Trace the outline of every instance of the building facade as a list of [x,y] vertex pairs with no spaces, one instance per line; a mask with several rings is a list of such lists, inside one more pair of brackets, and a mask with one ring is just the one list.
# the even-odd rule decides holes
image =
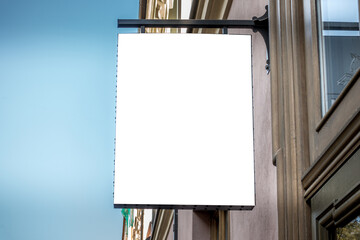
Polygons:
[[[178,215],[178,239],[252,239],[277,239],[277,224],[276,179],[276,167],[272,164],[271,141],[271,92],[270,77],[265,69],[266,63],[266,46],[263,38],[259,33],[255,33],[251,30],[229,30],[229,34],[252,34],[253,74],[254,128],[256,207],[251,211],[205,211],[179,210]],[[242,19],[247,20],[264,15],[266,10],[267,1],[245,3],[237,0],[197,1],[161,1],[144,0],[140,2],[140,10],[139,17],[145,19]],[[154,216],[152,239],[173,239],[173,210],[158,210]],[[185,32],[190,33],[221,33],[221,29],[153,29],[146,29],[147,33]],[[171,49],[167,52],[171,57]],[[234,191],[241,191],[241,189],[234,189]],[[217,191],[213,189],[215,196]],[[256,231],[253,229],[262,229]]]
[[[248,20],[265,14],[265,6],[269,5],[270,69],[270,75],[265,71],[266,49],[262,36],[249,30],[230,30],[229,34],[252,34],[253,69],[254,128],[256,205],[252,211],[205,211],[179,210],[178,217],[179,221],[178,230],[179,240],[204,239],[260,239],[300,240],[313,239],[360,239],[360,70],[360,39],[359,22],[360,4],[358,0],[350,0],[342,2],[333,0],[272,0],[268,1],[218,0],[193,0],[190,5],[187,1],[173,0],[141,0],[139,17],[150,19],[190,18],[195,19],[239,19]],[[173,239],[172,228],[173,210],[158,210],[153,212],[151,239]],[[220,29],[186,29],[187,33],[221,33]],[[147,32],[180,32],[185,30],[147,29]]]
[[[359,196],[360,164],[359,152],[360,96],[359,66],[356,62],[360,52],[359,23],[359,1],[304,0],[300,1],[286,0],[270,1],[270,34],[272,70],[271,68],[272,96],[273,153],[277,168],[279,232],[279,239],[359,239],[359,218],[360,200]],[[342,238],[341,233],[350,224],[355,226],[354,236]]]

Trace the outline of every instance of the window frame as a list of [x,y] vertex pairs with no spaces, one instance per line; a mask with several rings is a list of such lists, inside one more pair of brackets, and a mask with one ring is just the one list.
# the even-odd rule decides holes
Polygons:
[[305,191],[305,199],[310,199],[314,194],[336,170],[351,152],[359,144],[360,138],[359,134],[360,128],[360,93],[360,70],[356,73],[324,116],[322,116],[321,69],[320,49],[318,17],[317,0],[307,0],[305,4],[304,13],[305,26],[311,27],[311,31],[305,31],[305,55],[306,59],[305,63],[307,71],[306,82],[307,88],[306,88],[308,115],[309,156],[310,167],[303,176],[303,183]]
[[[344,96],[344,92],[349,89],[348,85],[355,80],[358,73],[355,73],[351,79],[346,85],[334,102],[330,107],[328,106],[327,85],[326,61],[325,47],[324,42],[324,36],[322,26],[323,21],[322,18],[322,11],[321,0],[315,0],[315,7],[317,34],[318,49],[319,59],[319,74],[320,82],[321,114],[322,118],[317,127],[319,131],[323,124],[336,108],[332,106],[342,101],[337,99]],[[360,0],[356,0],[358,1],[358,16],[360,20]],[[356,71],[359,72],[360,68]],[[360,26],[360,21],[359,24]]]
[[[322,190],[320,191],[311,199],[312,211],[313,240],[331,240],[336,239],[334,233],[335,235],[335,228],[344,226],[360,213],[360,175],[356,176],[350,181],[344,181],[351,172],[356,171],[355,167],[359,165],[360,155],[360,146],[346,161],[347,166],[343,170],[336,173],[333,175],[334,180],[329,182],[324,185]],[[338,192],[337,190],[339,184],[345,190]]]

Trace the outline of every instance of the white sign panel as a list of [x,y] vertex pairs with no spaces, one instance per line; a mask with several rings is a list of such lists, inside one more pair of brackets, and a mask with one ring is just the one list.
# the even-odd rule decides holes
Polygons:
[[160,207],[199,208],[224,207],[234,209],[250,208],[255,205],[254,182],[253,126],[252,109],[252,92],[251,35],[173,34],[119,34],[118,39],[117,104],[116,115],[115,187],[114,192],[114,207]]

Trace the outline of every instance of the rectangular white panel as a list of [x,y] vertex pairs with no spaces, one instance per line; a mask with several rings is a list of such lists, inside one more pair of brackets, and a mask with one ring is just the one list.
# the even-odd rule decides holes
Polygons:
[[116,115],[115,187],[114,192],[114,207],[142,205],[162,206],[167,205],[175,206],[183,205],[187,208],[213,206],[230,207],[255,206],[253,129],[252,106],[252,92],[251,35],[172,34],[119,34],[118,39],[117,104]]

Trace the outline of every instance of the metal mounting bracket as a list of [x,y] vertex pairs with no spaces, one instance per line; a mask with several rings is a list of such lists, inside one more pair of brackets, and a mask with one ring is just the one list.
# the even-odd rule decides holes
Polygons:
[[232,28],[237,29],[251,29],[255,32],[259,32],[262,36],[265,42],[267,56],[265,68],[268,74],[270,70],[269,47],[269,29],[268,8],[267,4],[265,7],[266,11],[264,15],[260,17],[255,17],[251,20],[196,20],[192,19],[186,20],[175,19],[177,20],[169,19],[165,20],[149,19],[118,19],[118,28],[141,28],[141,33],[145,33],[145,28],[220,28],[224,30],[223,33],[227,33],[228,29]]
[[253,28],[254,33],[255,32],[259,32],[262,36],[265,42],[266,48],[266,64],[265,69],[267,70],[267,74],[269,74],[270,70],[270,55],[269,34],[269,24],[268,9],[268,5],[266,5],[265,8],[266,11],[264,15],[258,18],[257,17],[253,17],[253,21],[255,22],[256,28]]

